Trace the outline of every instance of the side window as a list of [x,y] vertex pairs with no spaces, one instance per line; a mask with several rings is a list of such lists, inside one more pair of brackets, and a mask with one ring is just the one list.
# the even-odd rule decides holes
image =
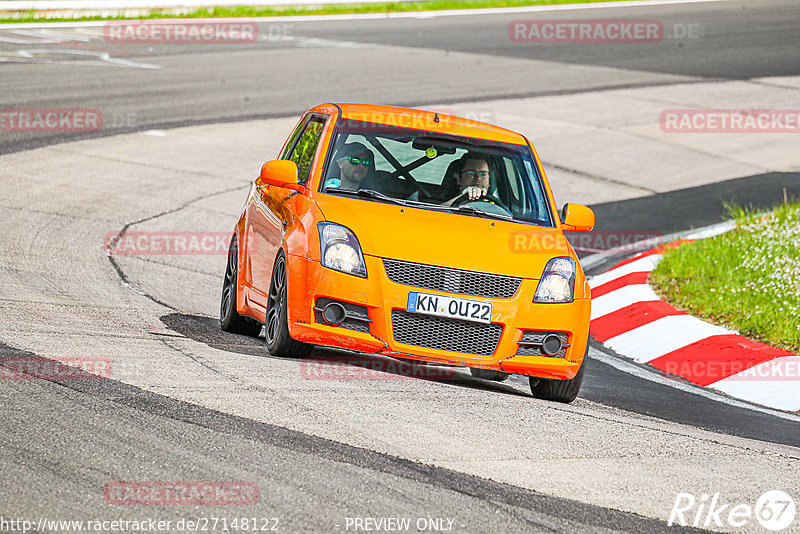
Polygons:
[[279,159],[285,160],[289,159],[289,157],[293,149],[300,134],[303,130],[305,125],[307,122],[306,117],[304,117],[298,123],[281,153]]
[[298,183],[304,183],[308,180],[311,166],[325,123],[324,118],[320,117],[312,117],[308,122],[300,135],[292,152],[288,159],[295,162],[298,168]]

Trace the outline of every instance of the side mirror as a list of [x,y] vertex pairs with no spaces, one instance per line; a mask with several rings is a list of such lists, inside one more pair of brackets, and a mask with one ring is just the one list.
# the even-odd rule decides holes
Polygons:
[[561,218],[562,222],[561,229],[569,231],[590,231],[594,228],[595,222],[595,216],[593,211],[589,208],[580,204],[568,203],[563,206]]
[[265,163],[262,167],[260,177],[262,184],[270,185],[300,191],[305,188],[297,183],[298,177],[298,168],[295,162],[288,160],[272,160]]

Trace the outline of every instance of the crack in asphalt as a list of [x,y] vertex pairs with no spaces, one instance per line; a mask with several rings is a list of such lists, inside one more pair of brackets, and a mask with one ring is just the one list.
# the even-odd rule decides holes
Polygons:
[[[250,184],[228,188],[196,197],[183,203],[178,207],[165,211],[127,223],[123,227],[111,241],[108,248],[113,248],[122,238],[128,230],[132,226],[156,219],[163,216],[176,213],[191,206],[197,202],[220,195],[250,187]],[[106,256],[117,274],[125,286],[146,297],[157,304],[176,312],[179,310],[173,306],[162,301],[151,294],[139,288],[134,288],[121,266],[115,259],[113,254],[106,252]]]

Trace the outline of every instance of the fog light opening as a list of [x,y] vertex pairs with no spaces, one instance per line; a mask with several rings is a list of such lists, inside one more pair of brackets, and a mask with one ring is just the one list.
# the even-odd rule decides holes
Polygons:
[[338,326],[342,324],[346,318],[346,310],[342,305],[336,302],[331,302],[326,305],[323,310],[323,317],[326,322],[334,326]]
[[550,356],[554,356],[559,353],[562,348],[562,342],[559,336],[553,334],[549,334],[544,338],[542,345],[542,350],[546,355]]

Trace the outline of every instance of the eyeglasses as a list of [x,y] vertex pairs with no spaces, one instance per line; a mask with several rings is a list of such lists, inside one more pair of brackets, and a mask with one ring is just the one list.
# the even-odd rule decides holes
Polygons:
[[487,171],[462,171],[460,175],[473,179],[478,177],[483,178],[488,178],[489,176],[489,172]]
[[372,160],[369,158],[364,158],[350,157],[346,159],[348,159],[350,164],[355,166],[360,164],[364,166],[370,166]]

